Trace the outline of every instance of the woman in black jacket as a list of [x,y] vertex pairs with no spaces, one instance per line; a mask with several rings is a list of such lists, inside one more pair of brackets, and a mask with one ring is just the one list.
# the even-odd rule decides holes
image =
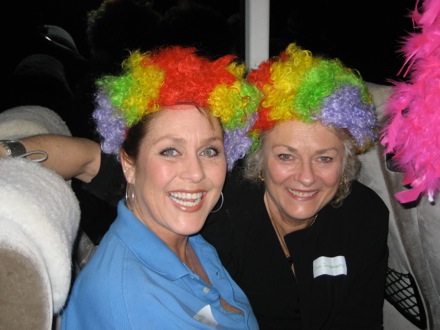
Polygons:
[[356,155],[366,150],[376,138],[377,124],[372,103],[361,78],[338,61],[315,57],[292,43],[281,55],[264,62],[248,75],[248,80],[258,86],[264,95],[259,111],[259,116],[251,133],[255,140],[254,150],[227,179],[224,189],[224,203],[219,211],[210,215],[202,233],[216,248],[224,264],[232,276],[247,294],[262,329],[381,329],[387,259],[388,209],[376,193],[355,180],[361,165]]

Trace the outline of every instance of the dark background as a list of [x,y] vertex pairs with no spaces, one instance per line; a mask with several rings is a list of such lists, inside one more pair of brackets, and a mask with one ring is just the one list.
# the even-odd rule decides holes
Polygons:
[[[415,0],[374,0],[364,1],[342,0],[271,0],[271,42],[270,55],[274,55],[291,41],[296,41],[304,47],[318,53],[341,58],[347,65],[358,69],[367,81],[386,84],[388,78],[395,78],[398,70],[403,62],[397,51],[401,37],[412,30],[411,19],[407,17],[408,11],[414,7]],[[87,12],[98,7],[101,1],[95,0],[25,0],[8,3],[9,10],[3,10],[2,29],[3,54],[7,61],[3,62],[7,73],[11,71],[19,59],[26,53],[32,51],[35,26],[39,24],[51,24],[61,26],[72,35],[81,54],[88,58],[89,51],[86,39]],[[244,0],[199,0],[221,11],[226,19],[235,20],[234,27],[236,50],[240,56],[244,56],[243,17]],[[176,0],[156,0],[154,6],[161,14],[179,1]]]
[[[216,10],[216,15],[191,13],[169,19],[172,27],[166,38],[163,34],[162,27],[151,28],[147,18],[141,14],[135,20],[133,12],[116,11],[96,34],[95,52],[107,47],[116,51],[112,56],[104,53],[93,57],[87,32],[89,11],[99,8],[101,0],[18,0],[8,4],[8,10],[2,10],[1,29],[3,90],[0,107],[0,112],[15,106],[33,104],[45,106],[55,111],[65,120],[74,136],[82,136],[96,139],[91,116],[94,107],[93,103],[94,79],[97,75],[110,72],[120,65],[120,49],[125,42],[128,48],[138,45],[147,48],[156,42],[161,43],[162,37],[165,43],[175,41],[188,45],[194,43],[212,55],[220,55],[225,52],[234,52],[244,60],[244,0],[197,0],[202,4],[210,6]],[[396,75],[403,63],[403,58],[398,51],[403,37],[413,30],[409,12],[414,6],[416,0],[370,0],[366,1],[346,0],[272,0],[270,18],[270,56],[276,55],[290,43],[295,42],[316,54],[339,58],[348,66],[358,70],[366,81],[381,84],[389,84],[391,80],[404,79]],[[72,183],[81,205],[81,227],[97,244],[115,217],[115,208],[94,195],[83,190],[79,181],[73,179]],[[31,79],[25,76],[18,79],[14,71],[24,58],[37,53],[49,54],[61,62],[65,70],[65,76],[50,82],[54,78],[32,72]],[[72,36],[78,51],[78,55],[47,42],[41,27],[48,24],[61,27]],[[156,0],[153,4],[154,10],[162,16],[169,14],[169,9],[177,4],[179,0]],[[72,99],[65,97],[65,82],[69,83],[73,95]],[[112,0],[117,1],[141,2],[146,0]],[[118,18],[118,23],[112,24],[114,18]]]

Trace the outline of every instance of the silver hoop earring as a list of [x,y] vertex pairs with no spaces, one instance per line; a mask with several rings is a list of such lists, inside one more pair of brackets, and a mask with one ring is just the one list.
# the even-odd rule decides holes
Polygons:
[[[221,193],[221,199],[220,206],[217,208],[211,211],[211,213],[215,213],[219,211],[222,207],[224,202],[224,196],[222,191]],[[217,203],[218,205],[218,202]]]
[[134,198],[135,200],[134,191],[132,185],[132,184],[127,183],[126,186],[125,199],[125,203],[128,209],[132,210],[132,208],[134,204]]

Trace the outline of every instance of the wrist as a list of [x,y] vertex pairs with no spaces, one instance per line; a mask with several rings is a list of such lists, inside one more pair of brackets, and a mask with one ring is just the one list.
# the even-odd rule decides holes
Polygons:
[[[5,158],[9,157],[16,158],[28,158],[35,162],[41,162],[45,161],[48,157],[47,153],[42,150],[33,150],[28,152],[25,146],[20,141],[14,140],[0,140],[0,158]],[[35,157],[35,155],[39,155],[39,157]]]
[[6,149],[3,145],[4,144],[0,144],[0,158],[4,158],[8,157],[8,153]]
[[26,149],[24,145],[20,142],[15,140],[0,140],[0,156],[3,157],[18,157],[22,156],[26,153]]

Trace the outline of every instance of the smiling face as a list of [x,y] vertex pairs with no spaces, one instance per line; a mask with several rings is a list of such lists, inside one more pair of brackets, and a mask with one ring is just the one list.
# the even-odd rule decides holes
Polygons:
[[190,235],[198,232],[203,225],[208,215],[219,199],[226,175],[226,162],[224,153],[223,136],[221,125],[217,119],[208,116],[194,107],[183,110],[167,109],[159,111],[149,123],[146,133],[140,144],[137,160],[132,163],[125,153],[121,151],[121,160],[125,174],[128,183],[133,185],[134,193],[134,205],[132,209],[133,213],[165,242],[172,240],[176,237]]
[[331,201],[338,189],[344,166],[344,145],[337,135],[320,123],[308,124],[293,120],[280,123],[265,135],[262,148],[264,176],[266,187],[265,201],[270,213],[274,220],[282,219],[299,224],[315,215],[322,208]]

